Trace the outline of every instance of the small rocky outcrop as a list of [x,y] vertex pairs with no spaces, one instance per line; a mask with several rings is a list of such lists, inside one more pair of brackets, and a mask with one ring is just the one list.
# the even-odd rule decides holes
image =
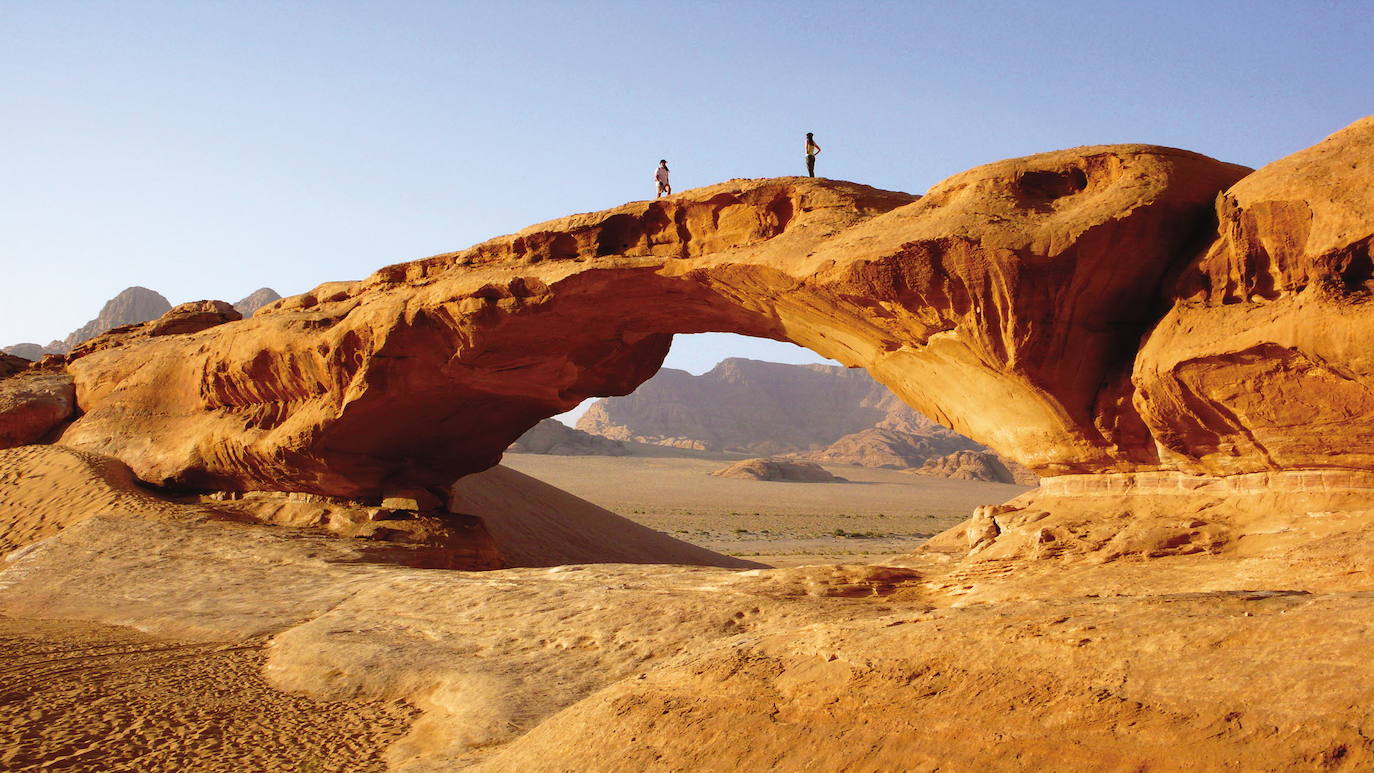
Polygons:
[[892,469],[906,469],[918,466],[934,458],[964,449],[978,448],[977,444],[937,425],[913,431],[874,427],[842,437],[823,449],[790,455],[789,457],[828,463]]
[[507,449],[508,453],[522,453],[579,456],[591,455],[612,456],[622,456],[627,453],[624,443],[578,430],[568,426],[555,419],[545,419],[534,426]]
[[740,461],[710,473],[711,476],[768,481],[797,482],[846,482],[847,479],[832,474],[819,465],[813,462],[786,459],[754,458]]
[[1014,462],[1008,463],[990,452],[970,451],[958,451],[930,460],[918,468],[909,471],[915,474],[952,479],[1025,485],[1035,485],[1038,479],[1034,474]]
[[221,324],[241,320],[241,315],[227,302],[215,300],[202,300],[180,304],[154,320],[138,324],[117,327],[72,348],[67,355],[69,362],[99,351],[126,346],[136,341],[158,337],[196,333]]

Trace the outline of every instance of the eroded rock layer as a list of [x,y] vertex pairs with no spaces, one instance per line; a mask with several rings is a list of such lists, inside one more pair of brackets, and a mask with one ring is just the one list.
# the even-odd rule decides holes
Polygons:
[[145,480],[186,487],[291,490],[357,497],[416,487],[439,491],[456,477],[494,465],[504,447],[541,418],[566,410],[588,396],[627,393],[657,369],[674,332],[727,331],[797,342],[848,365],[862,366],[923,413],[1043,473],[1117,470],[1162,464],[1131,399],[1132,352],[1158,314],[1163,279],[1212,232],[1212,201],[1246,170],[1181,150],[1132,145],[1080,148],[990,164],[952,177],[920,199],[843,182],[791,178],[723,183],[672,197],[546,223],[458,252],[386,268],[359,282],[328,284],[260,311],[253,318],[178,336],[143,337],[72,360],[83,417],[64,434],[62,442],[121,457]]
[[1135,363],[1133,379],[1139,390],[1135,401],[1165,465],[1213,475],[1293,468],[1374,468],[1374,266],[1370,251],[1374,230],[1374,116],[1358,122],[1313,147],[1263,167],[1231,187],[1217,202],[1221,236],[1183,271],[1171,291],[1172,307],[1146,340]]

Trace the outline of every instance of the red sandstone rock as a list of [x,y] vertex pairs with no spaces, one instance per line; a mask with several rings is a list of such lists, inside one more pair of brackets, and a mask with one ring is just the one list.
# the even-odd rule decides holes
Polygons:
[[1222,235],[1202,256],[1190,263],[1172,289],[1173,306],[1145,342],[1134,366],[1135,404],[1157,446],[1160,466],[1210,474],[1236,474],[1288,468],[1374,468],[1374,289],[1374,120],[1372,116],[1356,123],[1315,146],[1261,168],[1226,191],[1216,204]]
[[662,199],[545,223],[467,250],[385,268],[362,282],[329,284],[277,303],[248,320],[186,336],[143,338],[85,356],[71,364],[84,416],[63,435],[63,443],[119,456],[144,479],[189,487],[299,490],[353,496],[406,487],[440,490],[455,477],[495,464],[503,448],[541,418],[569,409],[587,396],[628,393],[657,369],[672,333],[719,330],[795,341],[848,365],[863,366],[905,400],[937,420],[1044,474],[1158,467],[1154,441],[1131,401],[1130,353],[1157,318],[1158,288],[1208,226],[1214,198],[1246,170],[1182,151],[1133,145],[1080,148],[990,164],[950,178],[921,199],[840,182],[792,178],[726,183]]
[[69,362],[99,351],[126,346],[142,339],[173,335],[184,335],[198,332],[228,322],[236,321],[242,318],[238,311],[225,301],[203,300],[180,304],[159,317],[150,321],[116,327],[71,348],[66,357]]
[[71,377],[63,373],[36,369],[21,371],[0,379],[0,449],[40,442],[59,425],[71,417],[75,408],[75,391]]

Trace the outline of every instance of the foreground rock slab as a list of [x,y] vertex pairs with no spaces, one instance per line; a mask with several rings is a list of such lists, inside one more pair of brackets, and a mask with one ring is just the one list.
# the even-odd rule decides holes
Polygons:
[[913,556],[905,567],[819,567],[743,572],[712,568],[610,565],[458,573],[337,559],[327,545],[258,527],[210,522],[149,521],[129,516],[92,518],[10,557],[0,575],[0,613],[116,623],[183,639],[230,642],[272,636],[264,672],[274,686],[320,699],[406,699],[425,712],[387,754],[393,770],[482,770],[823,768],[1076,769],[1184,769],[1198,765],[1266,770],[1374,763],[1369,737],[1374,670],[1365,652],[1374,614],[1374,581],[1347,568],[1366,556],[1349,552],[1374,517],[1349,511],[1335,524],[1297,518],[1285,529],[1290,553],[1308,556],[1297,566],[1280,554],[1233,549],[1152,559],[1000,558],[932,550]]

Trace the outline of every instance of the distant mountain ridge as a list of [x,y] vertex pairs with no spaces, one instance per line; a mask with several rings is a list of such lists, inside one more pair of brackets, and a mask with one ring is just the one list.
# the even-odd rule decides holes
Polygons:
[[711,451],[790,457],[821,462],[901,469],[919,468],[928,461],[962,451],[983,451],[983,447],[915,412],[862,370],[826,365],[791,365],[731,357],[701,376],[666,367],[628,396],[604,398],[593,404],[577,423],[578,430],[612,439]]
[[[141,286],[130,286],[105,303],[96,317],[61,340],[54,340],[45,345],[26,342],[3,347],[0,352],[36,361],[47,354],[64,354],[79,344],[116,327],[150,321],[163,315],[172,308],[172,304],[158,292]],[[258,309],[282,297],[270,288],[260,288],[233,306],[246,318]]]

